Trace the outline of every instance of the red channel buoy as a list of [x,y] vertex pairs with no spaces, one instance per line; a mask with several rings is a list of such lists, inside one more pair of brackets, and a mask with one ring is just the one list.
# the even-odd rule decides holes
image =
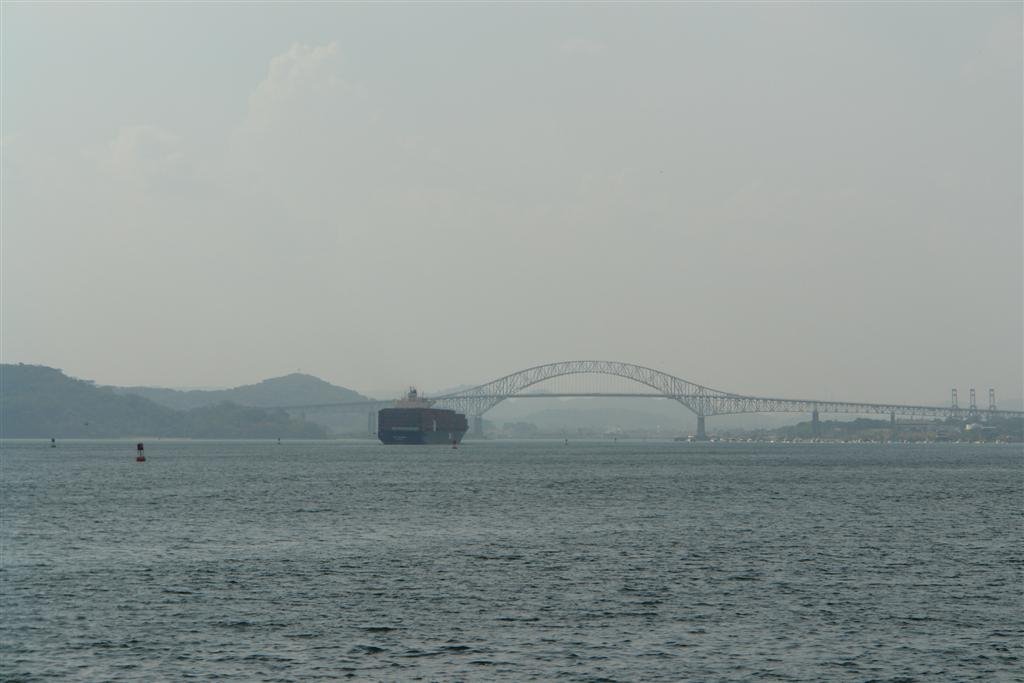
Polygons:
[[137,445],[137,451],[136,462],[145,462],[146,460],[144,453],[144,446],[142,442],[138,442]]

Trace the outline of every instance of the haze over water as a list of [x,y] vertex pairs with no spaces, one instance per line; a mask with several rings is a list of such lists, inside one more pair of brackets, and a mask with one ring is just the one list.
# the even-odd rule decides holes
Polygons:
[[0,678],[13,681],[178,680],[189,678],[249,681],[366,680],[733,680],[822,681],[1020,680],[1024,629],[1021,480],[1024,467],[1019,445],[846,445],[692,444],[641,442],[477,442],[449,448],[386,447],[366,442],[148,442],[148,463],[135,464],[132,442],[7,442],[3,443]]

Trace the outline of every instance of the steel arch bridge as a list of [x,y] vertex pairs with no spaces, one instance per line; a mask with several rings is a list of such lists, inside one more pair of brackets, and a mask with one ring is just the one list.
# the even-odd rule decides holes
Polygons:
[[[618,361],[578,360],[544,364],[525,369],[472,388],[431,398],[434,406],[456,410],[474,418],[474,432],[482,431],[482,415],[506,399],[517,397],[614,396],[659,397],[677,401],[697,416],[697,439],[706,438],[705,417],[730,414],[784,412],[810,412],[816,424],[820,413],[888,414],[894,425],[896,416],[931,417],[965,419],[975,417],[1024,417],[1024,411],[979,410],[975,407],[967,408],[874,403],[864,403],[750,396],[718,390],[647,367]],[[531,394],[525,392],[529,387],[557,377],[579,374],[601,374],[624,378],[653,389],[652,393],[638,394],[608,393],[566,394],[549,393]]]

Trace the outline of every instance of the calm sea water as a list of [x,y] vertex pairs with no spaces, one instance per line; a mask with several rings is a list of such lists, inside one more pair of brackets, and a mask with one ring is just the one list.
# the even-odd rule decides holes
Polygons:
[[751,445],[652,443],[466,443],[456,451],[442,447],[392,447],[358,442],[148,442],[146,464],[135,464],[133,442],[5,442],[1,450],[0,677],[5,681],[208,680],[267,681],[356,680],[777,681],[1024,680],[1024,514],[1024,457],[1019,446],[923,445]]

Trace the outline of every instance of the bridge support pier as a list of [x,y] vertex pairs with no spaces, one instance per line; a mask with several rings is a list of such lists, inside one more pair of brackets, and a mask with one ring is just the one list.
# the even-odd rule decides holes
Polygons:
[[483,438],[483,419],[481,415],[473,415],[472,418],[472,435],[477,438]]
[[375,435],[376,431],[376,421],[375,419],[376,415],[374,411],[369,411],[367,419],[368,419],[367,425],[368,435],[371,436]]
[[696,435],[695,440],[702,441],[707,441],[708,439],[706,432],[705,425],[705,415],[697,415],[697,431]]
[[812,433],[813,437],[818,438],[820,435],[820,429],[819,412],[816,407],[812,412]]
[[894,411],[890,413],[890,429],[891,427],[890,439],[895,442],[897,438],[897,428],[896,415]]

